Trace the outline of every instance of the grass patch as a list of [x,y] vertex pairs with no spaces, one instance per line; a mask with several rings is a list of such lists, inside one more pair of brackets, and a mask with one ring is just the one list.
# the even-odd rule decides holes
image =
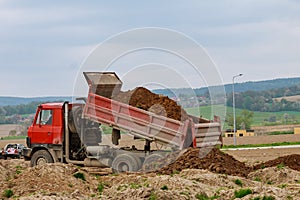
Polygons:
[[277,169],[282,169],[286,166],[282,163],[277,165]]
[[234,191],[234,194],[235,198],[242,198],[250,194],[252,194],[252,190],[248,188],[246,189],[241,189],[237,191]]
[[201,200],[209,200],[209,197],[205,194],[201,193],[203,194],[197,194],[195,195],[196,199]]
[[11,140],[24,139],[27,137],[25,136],[6,136],[1,138],[3,139],[1,140]]
[[[253,120],[251,125],[254,126],[266,126],[281,125],[286,123],[283,119],[284,114],[286,113],[290,116],[295,116],[295,119],[300,119],[300,112],[294,111],[287,111],[271,112],[267,112],[251,111],[254,113]],[[212,106],[201,106],[199,107],[185,108],[188,114],[195,115],[193,116],[198,116],[202,115],[203,117],[208,119],[212,119],[214,114],[212,112]],[[226,115],[226,113],[233,113],[233,108],[231,107],[226,106],[222,105],[213,105],[213,111],[219,115],[224,113],[221,112],[225,109],[227,112],[223,114]],[[276,116],[276,119],[280,120],[280,122],[273,123],[269,122],[266,122],[266,119],[269,119],[270,116]],[[238,116],[242,113],[243,109],[236,108],[236,116]],[[226,122],[224,125],[224,129],[230,128],[227,124]],[[299,120],[295,120],[297,121],[295,123],[299,124]],[[289,122],[286,124],[295,124],[290,122]],[[225,116],[220,116],[221,118],[225,118]]]
[[273,184],[269,179],[266,183],[266,184],[271,185]]
[[104,189],[104,184],[103,183],[99,183],[97,187],[97,190],[100,195],[101,195]]
[[278,187],[282,189],[287,187],[287,184],[282,184],[278,186]]
[[292,131],[276,131],[268,133],[268,135],[283,135],[290,134],[294,134],[294,132]]
[[261,182],[261,178],[260,177],[256,177],[255,176],[254,181]]
[[76,178],[80,179],[84,181],[86,181],[84,174],[80,172],[78,172],[73,175],[75,178]]
[[168,190],[168,187],[165,185],[164,184],[161,188],[161,190]]
[[244,148],[259,147],[265,147],[280,146],[296,145],[300,145],[300,142],[283,142],[281,143],[262,144],[253,144],[239,145],[233,146],[235,145],[225,145],[221,148],[223,149],[236,148]]
[[241,180],[240,179],[236,179],[234,182],[235,184],[241,187],[243,186],[243,184]]
[[188,192],[181,192],[178,194],[186,196],[189,198],[190,197],[190,193]]
[[129,184],[131,189],[137,189],[143,187],[139,184],[135,183],[131,183]]
[[13,196],[13,191],[10,189],[6,189],[8,190],[4,190],[3,195],[4,197],[9,198]]
[[150,200],[157,200],[158,199],[157,195],[153,192],[151,192],[149,199]]

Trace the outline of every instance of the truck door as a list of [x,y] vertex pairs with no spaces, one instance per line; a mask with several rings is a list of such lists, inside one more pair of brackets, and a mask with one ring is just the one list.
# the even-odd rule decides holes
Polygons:
[[53,110],[45,109],[40,109],[37,117],[34,123],[33,124],[31,131],[32,132],[31,141],[32,143],[41,144],[51,144],[53,140],[53,124],[52,126],[53,121],[52,116],[53,118]]

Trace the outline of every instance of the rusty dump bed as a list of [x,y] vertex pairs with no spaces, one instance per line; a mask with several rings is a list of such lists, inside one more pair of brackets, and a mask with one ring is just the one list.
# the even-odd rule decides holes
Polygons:
[[[189,116],[189,119],[183,122],[162,116],[110,99],[109,97],[112,93],[119,92],[122,83],[115,73],[102,73],[98,72],[98,78],[94,78],[97,76],[97,72],[89,73],[84,73],[90,88],[87,101],[83,113],[84,117],[90,119],[99,123],[108,125],[116,129],[123,130],[130,133],[135,136],[145,139],[158,142],[164,144],[168,144],[176,146],[180,149],[183,149],[187,147],[187,141],[189,142],[188,146],[192,143],[193,147],[198,147],[222,145],[220,123],[217,117],[214,122],[193,116]],[[104,96],[100,88],[105,88],[107,84],[105,94]],[[112,85],[116,83],[116,88]],[[102,77],[104,76],[109,76],[109,78]],[[92,79],[89,75],[93,75]],[[109,79],[109,83],[105,82]]]

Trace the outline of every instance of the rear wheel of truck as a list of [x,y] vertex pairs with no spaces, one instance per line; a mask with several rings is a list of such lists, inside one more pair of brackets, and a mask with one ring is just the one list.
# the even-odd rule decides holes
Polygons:
[[43,165],[47,163],[52,163],[54,162],[52,157],[50,153],[46,150],[39,150],[37,151],[33,154],[33,155],[31,159],[31,167],[38,165]]
[[146,171],[153,171],[158,169],[165,164],[164,157],[163,155],[156,153],[154,154],[152,154],[146,157],[144,162],[143,165],[143,170]]
[[139,170],[141,166],[140,166],[141,161],[140,160],[137,156],[129,154],[120,154],[113,160],[112,164],[113,172],[115,172],[117,173],[129,171],[130,172],[135,172]]

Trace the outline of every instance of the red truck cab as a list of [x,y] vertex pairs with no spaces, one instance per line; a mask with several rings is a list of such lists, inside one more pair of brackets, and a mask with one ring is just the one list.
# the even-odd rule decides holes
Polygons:
[[47,103],[45,104],[41,104],[38,108],[33,122],[31,126],[29,127],[28,132],[28,138],[27,145],[31,147],[31,143],[36,144],[62,144],[63,136],[63,129],[64,125],[63,116],[63,103]]

